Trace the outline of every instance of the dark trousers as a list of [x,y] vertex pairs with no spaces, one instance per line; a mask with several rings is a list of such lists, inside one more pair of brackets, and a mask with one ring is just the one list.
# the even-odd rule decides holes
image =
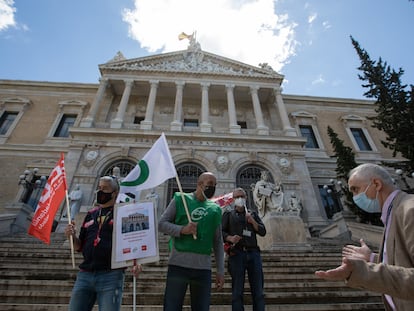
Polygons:
[[244,304],[243,299],[245,279],[245,272],[247,271],[253,303],[253,311],[265,311],[265,301],[263,288],[264,284],[261,255],[259,250],[243,251],[237,249],[235,255],[228,257],[228,269],[232,279],[232,311],[244,311]]
[[183,306],[184,299],[188,286],[190,287],[191,305],[191,311],[208,311],[210,306],[211,286],[211,270],[192,269],[171,265],[169,265],[168,268],[166,285],[164,299],[164,311],[181,311]]

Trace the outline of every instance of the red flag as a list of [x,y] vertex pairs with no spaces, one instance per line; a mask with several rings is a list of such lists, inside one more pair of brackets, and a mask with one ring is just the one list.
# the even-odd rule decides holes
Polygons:
[[233,193],[231,192],[218,197],[213,197],[211,200],[217,204],[222,208],[229,205],[233,202]]
[[30,226],[27,233],[43,241],[48,244],[50,244],[50,239],[54,218],[61,203],[65,196],[67,188],[66,185],[66,176],[64,166],[64,157],[62,152],[61,157],[56,166],[52,171],[40,198]]

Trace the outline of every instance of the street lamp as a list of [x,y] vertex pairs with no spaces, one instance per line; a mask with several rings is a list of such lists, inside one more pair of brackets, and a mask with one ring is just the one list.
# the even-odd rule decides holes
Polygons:
[[39,170],[37,167],[32,170],[25,170],[19,177],[18,185],[23,186],[23,191],[20,197],[19,201],[27,204],[31,206],[35,210],[36,206],[42,191],[45,185],[47,180],[46,176],[41,176],[37,174]]
[[410,174],[408,174],[403,170],[399,168],[395,170],[395,173],[398,177],[403,183],[405,187],[405,189],[408,193],[412,193],[414,189],[411,187],[406,178],[406,176],[410,178],[414,178],[414,172],[413,172]]
[[323,185],[323,189],[325,190],[327,194],[326,198],[326,202],[328,205],[329,211],[327,211],[328,215],[329,213],[328,218],[332,217],[335,214],[342,211],[343,209],[343,205],[341,199],[344,194],[343,185],[342,181],[333,179],[330,179],[329,184],[327,184]]

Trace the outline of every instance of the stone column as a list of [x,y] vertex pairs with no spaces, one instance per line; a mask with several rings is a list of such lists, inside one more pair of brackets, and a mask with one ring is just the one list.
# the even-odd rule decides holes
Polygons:
[[200,128],[201,132],[211,132],[212,125],[209,122],[209,99],[208,94],[210,83],[201,83],[202,94],[201,109],[201,123]]
[[94,125],[95,119],[100,103],[101,103],[105,93],[106,88],[108,87],[109,81],[107,78],[101,78],[100,80],[100,84],[96,95],[89,111],[88,115],[81,121],[80,126],[81,127],[91,127]]
[[262,135],[269,135],[269,128],[264,125],[264,121],[262,112],[258,95],[258,91],[259,87],[257,86],[251,86],[250,89],[250,93],[252,97],[253,106],[257,127],[257,134]]
[[241,127],[237,124],[237,120],[235,104],[234,95],[234,89],[235,85],[233,84],[226,84],[225,87],[226,87],[227,99],[228,108],[229,122],[229,129],[230,133],[236,134],[240,134],[241,132]]
[[296,131],[290,124],[288,116],[286,109],[281,93],[280,87],[276,88],[274,88],[275,102],[275,106],[277,107],[282,122],[282,126],[286,136],[297,136],[297,132]]
[[124,117],[127,106],[131,92],[134,81],[135,80],[129,79],[124,81],[125,83],[125,88],[119,105],[116,117],[111,122],[110,128],[121,128],[123,124],[124,121]]
[[154,80],[150,80],[150,91],[149,95],[146,109],[145,120],[141,121],[141,123],[140,128],[144,130],[151,130],[152,128],[155,103],[157,93],[157,89],[159,84],[159,81]]
[[185,82],[181,81],[177,81],[176,84],[176,95],[175,102],[174,115],[174,119],[171,123],[170,126],[170,130],[173,131],[182,131],[182,107],[183,95],[183,91],[185,84]]

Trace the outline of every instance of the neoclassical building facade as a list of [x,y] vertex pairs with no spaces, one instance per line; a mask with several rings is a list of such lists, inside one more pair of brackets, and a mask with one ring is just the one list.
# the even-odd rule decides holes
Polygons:
[[[251,203],[252,188],[259,179],[262,170],[268,171],[272,180],[282,184],[286,199],[293,194],[301,200],[302,209],[301,217],[312,233],[330,224],[333,215],[342,208],[334,192],[326,192],[326,185],[332,189],[331,180],[336,178],[336,162],[327,132],[327,125],[331,126],[345,144],[353,148],[357,162],[379,162],[383,160],[393,160],[391,151],[384,148],[380,142],[384,134],[371,127],[368,117],[374,115],[374,101],[301,96],[283,94],[281,86],[284,77],[265,64],[256,67],[204,51],[194,41],[186,50],[126,60],[120,51],[114,58],[99,66],[101,76],[98,84],[69,83],[11,80],[0,80],[0,167],[6,178],[1,179],[0,208],[2,217],[13,224],[20,210],[33,211],[47,176],[63,151],[69,192],[78,184],[82,190],[82,210],[86,210],[92,205],[99,176],[116,173],[123,178],[151,147],[164,132],[184,191],[194,191],[198,174],[204,171],[212,171],[218,178],[216,195],[226,194],[236,187],[245,187]],[[159,213],[163,210],[178,187],[172,179],[151,191],[157,198]],[[144,191],[142,198],[149,194]]]

